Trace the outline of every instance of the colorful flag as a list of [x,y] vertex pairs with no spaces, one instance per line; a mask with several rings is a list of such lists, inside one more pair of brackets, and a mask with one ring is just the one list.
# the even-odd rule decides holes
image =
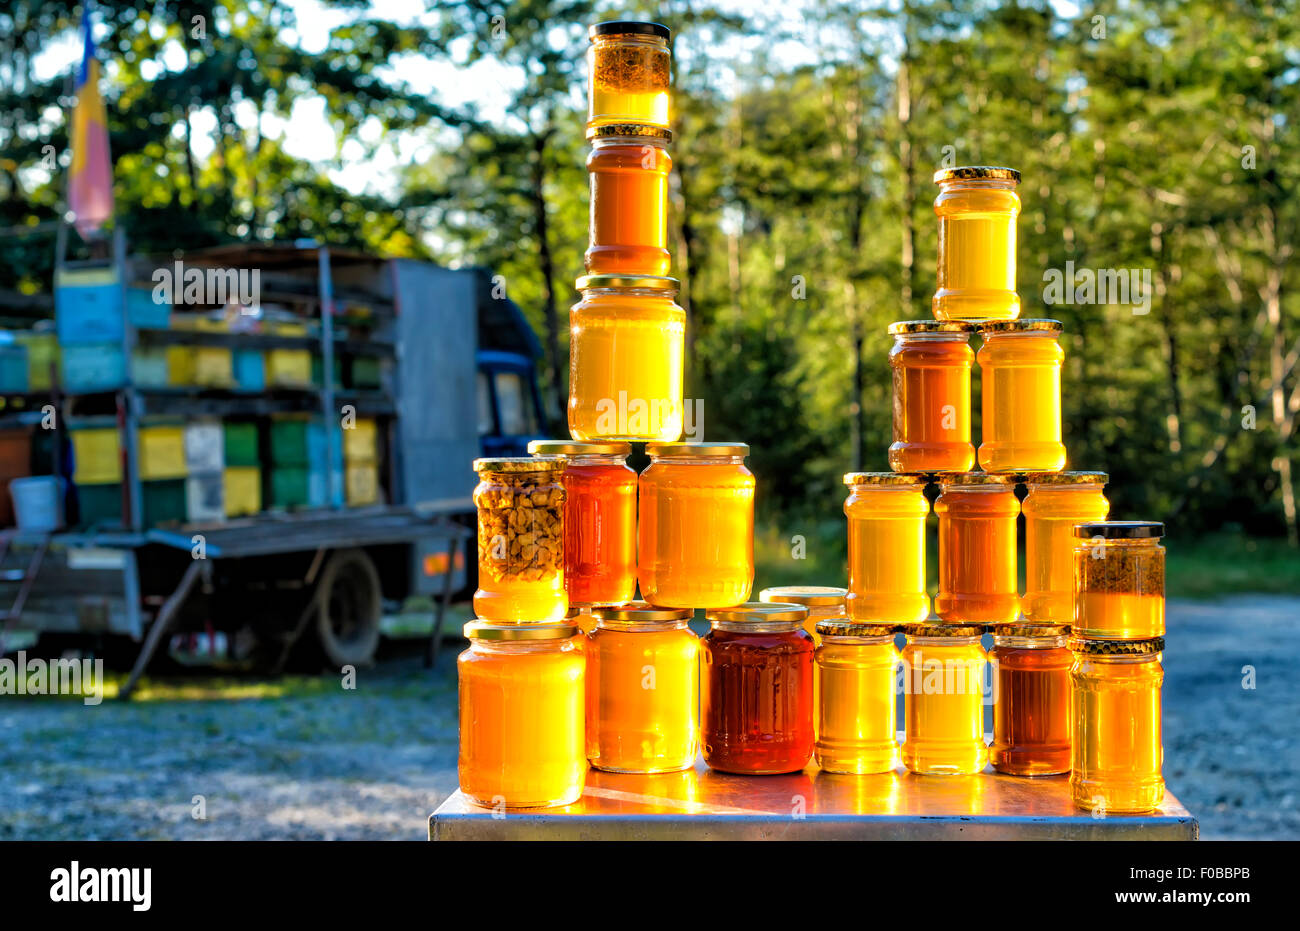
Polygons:
[[72,161],[68,186],[68,201],[78,232],[84,237],[93,233],[107,221],[113,212],[112,172],[105,105],[99,89],[101,69],[96,57],[87,2],[83,6],[82,25],[85,36],[84,52],[76,83],[76,100],[71,126]]

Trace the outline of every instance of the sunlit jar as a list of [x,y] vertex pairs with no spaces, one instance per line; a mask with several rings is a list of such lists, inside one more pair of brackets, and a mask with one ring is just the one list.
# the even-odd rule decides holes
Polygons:
[[941,477],[941,494],[933,507],[939,518],[939,569],[935,613],[944,621],[954,623],[1006,624],[1016,620],[1019,612],[1016,518],[1021,508],[1014,492],[1014,476],[982,473],[966,473]]
[[894,641],[895,626],[828,619],[817,624],[821,640],[815,655],[819,683],[818,722],[815,755],[819,767],[826,772],[852,774],[884,773],[892,770],[897,762],[895,678],[898,656]]
[[587,160],[590,189],[589,245],[584,257],[586,270],[591,274],[668,275],[671,254],[667,247],[667,212],[668,180],[673,162],[666,148],[672,132],[660,128],[635,124],[613,124],[597,127],[589,133],[593,147]]
[[850,490],[844,506],[848,527],[848,580],[847,613],[853,620],[897,624],[924,621],[930,614],[930,600],[926,579],[926,520],[931,508],[924,494],[925,478],[915,474],[859,472],[846,474],[842,479]]
[[1165,635],[1165,551],[1160,542],[1165,526],[1158,522],[1126,521],[1102,522],[1076,524],[1073,532],[1074,606],[1073,635],[1086,640],[1137,640],[1159,637]]
[[673,300],[679,284],[675,278],[649,276],[590,275],[577,279],[582,298],[570,311],[570,390],[568,412],[569,431],[576,440],[676,441],[683,432],[682,396],[685,313]]
[[611,123],[645,123],[669,129],[670,31],[658,23],[618,21],[594,24],[587,30],[590,43],[587,54],[589,81],[588,127],[593,127]]
[[1064,354],[1058,342],[1062,324],[1051,319],[984,322],[977,327],[984,342],[976,355],[981,371],[982,401],[982,442],[977,453],[980,466],[988,472],[1057,471],[1065,466],[1066,450],[1062,440],[1062,423],[1060,378]]
[[1021,205],[1016,189],[1021,178],[1017,170],[1001,167],[965,166],[938,170],[933,177],[941,190],[933,205],[939,222],[937,290],[932,300],[933,315],[939,320],[1012,320],[1019,316],[1020,302],[1016,289],[1016,224]]
[[459,780],[461,789],[474,803],[491,808],[537,808],[571,804],[581,797],[587,766],[584,744],[584,658],[573,642],[577,629],[570,624],[498,625],[474,622],[464,628],[471,646],[458,657],[459,725]]
[[645,449],[651,461],[639,478],[639,580],[641,596],[652,604],[669,607],[720,608],[744,603],[751,592],[754,572],[753,549],[755,478],[743,463],[749,447],[743,443],[648,443]]
[[692,768],[699,751],[699,638],[686,626],[694,613],[689,609],[658,608],[640,601],[594,610],[598,625],[587,641],[587,757],[592,766],[606,771],[628,773],[662,773]]
[[473,597],[474,612],[480,620],[505,623],[539,623],[561,621],[568,610],[564,584],[564,533],[563,514],[565,495],[561,480],[563,459],[523,458],[481,458],[473,463],[480,480],[474,492],[477,515],[478,590]]
[[814,753],[814,704],[813,699],[814,645],[803,626],[807,613],[803,606],[751,603],[705,612],[712,628],[702,641],[701,730],[704,760],[712,768],[723,772],[758,775],[799,772],[808,764]]
[[896,338],[889,355],[893,388],[893,442],[888,451],[890,468],[898,472],[968,471],[975,464],[975,449],[971,441],[971,371],[976,357],[968,342],[973,325],[958,321],[908,321],[891,324],[888,331]]
[[1070,640],[1075,656],[1071,672],[1073,741],[1071,791],[1075,805],[1100,814],[1142,813],[1157,808],[1164,799],[1161,693],[1164,672],[1161,663],[1162,637],[1128,642]]
[[1036,624],[1072,624],[1074,611],[1073,572],[1074,525],[1086,522],[1105,521],[1110,506],[1102,491],[1108,479],[1105,472],[1050,472],[1029,474],[1023,478],[1028,491],[1020,506],[1025,518],[1026,589],[1021,601],[1021,610],[1026,622]]
[[765,603],[800,604],[808,609],[808,616],[805,622],[804,629],[813,639],[815,645],[821,641],[816,631],[816,624],[823,619],[846,618],[846,603],[847,589],[827,586],[780,586],[764,589],[759,594],[759,601]]
[[983,705],[986,653],[981,643],[983,626],[928,624],[909,627],[901,657],[905,713],[905,740],[901,749],[902,763],[910,772],[927,775],[968,775],[981,772],[989,760],[983,725]]
[[993,742],[990,748],[990,761],[998,772],[1022,776],[1036,776],[1069,772],[1071,764],[1070,711],[1070,671],[1074,656],[1068,646],[1068,626],[1024,624],[1001,627],[994,630],[994,646],[990,656],[994,688]]
[[564,582],[570,605],[619,604],[633,599],[636,587],[636,530],[637,474],[625,464],[632,447],[624,442],[592,443],[540,440],[530,442],[527,450],[535,456],[560,458],[564,464],[562,480],[565,491],[564,518]]

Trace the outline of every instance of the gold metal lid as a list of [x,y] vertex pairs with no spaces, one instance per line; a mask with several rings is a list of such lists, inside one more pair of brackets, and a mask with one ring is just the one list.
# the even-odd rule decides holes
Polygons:
[[748,602],[743,604],[725,608],[707,610],[705,616],[710,621],[720,621],[734,623],[765,623],[777,621],[792,621],[801,622],[807,618],[808,610],[806,606],[788,603]]
[[904,625],[902,629],[909,637],[952,638],[982,636],[986,630],[985,625],[964,623],[950,624],[939,622],[923,622],[921,623]]
[[1057,472],[1030,472],[1021,474],[1025,484],[1034,485],[1105,485],[1108,481],[1108,473],[1099,471],[1061,471]]
[[592,609],[592,615],[600,620],[639,621],[667,621],[688,620],[692,618],[694,613],[692,609],[655,606],[643,601],[635,601],[621,604],[596,607]]
[[544,472],[561,471],[564,466],[564,459],[557,457],[529,456],[531,457],[511,457],[481,458],[474,461],[472,466],[475,472]]
[[883,485],[890,486],[925,484],[927,480],[925,476],[916,473],[896,472],[851,472],[844,475],[842,481],[847,486],[870,485]]
[[624,35],[647,35],[667,40],[670,36],[670,30],[665,26],[659,23],[644,21],[609,21],[591,25],[588,30],[589,39],[593,40],[599,36]]
[[1020,637],[1030,638],[1043,637],[1058,637],[1068,635],[1071,629],[1070,624],[1036,624],[1024,621],[1003,624],[995,624],[992,631],[995,636]]
[[815,626],[817,633],[823,637],[848,636],[864,637],[891,636],[899,629],[898,625],[866,622],[857,622],[836,618],[819,620]]
[[961,166],[941,169],[935,172],[933,176],[933,182],[937,184],[952,180],[1010,180],[1017,184],[1021,181],[1020,171],[1012,168],[993,166]]
[[522,624],[503,625],[480,621],[472,621],[464,626],[464,634],[467,639],[475,639],[497,641],[532,641],[565,639],[578,635],[579,629],[576,625],[564,623]]
[[1049,319],[1034,319],[1022,318],[1013,320],[996,320],[982,321],[975,324],[976,330],[982,335],[1027,332],[1049,332],[1060,335],[1064,327],[1060,321]]
[[1157,539],[1164,536],[1164,524],[1159,522],[1139,521],[1103,521],[1077,524],[1073,529],[1073,537],[1081,539],[1090,539],[1096,537],[1103,539]]
[[749,446],[743,443],[725,442],[689,442],[674,441],[670,442],[648,442],[645,447],[646,455],[654,457],[725,457],[748,456]]
[[762,590],[759,595],[759,601],[765,603],[797,604],[809,607],[843,605],[848,593],[847,589],[839,587],[819,586],[778,586]]
[[1128,641],[1112,640],[1102,641],[1071,638],[1068,643],[1069,648],[1075,652],[1090,655],[1149,655],[1163,652],[1166,638],[1158,637],[1149,639]]
[[588,141],[598,139],[624,137],[642,140],[649,144],[660,142],[664,144],[670,143],[672,139],[672,131],[666,128],[652,124],[636,123],[613,123],[596,126],[590,126],[586,129],[585,136]]
[[582,276],[576,279],[575,286],[580,291],[596,289],[627,289],[658,290],[675,293],[679,289],[680,281],[672,277],[662,276],[614,274],[593,274]]
[[902,321],[891,323],[888,327],[889,334],[894,335],[916,333],[938,333],[968,334],[975,330],[975,326],[971,323],[964,321],[916,320],[918,321]]
[[961,486],[1014,485],[1018,477],[1012,473],[965,472],[956,473],[939,473],[937,479],[943,488],[950,485]]
[[527,449],[533,456],[560,457],[571,457],[589,455],[610,455],[627,456],[631,454],[631,444],[627,442],[610,441],[606,442],[591,442],[567,440],[534,440],[529,442]]

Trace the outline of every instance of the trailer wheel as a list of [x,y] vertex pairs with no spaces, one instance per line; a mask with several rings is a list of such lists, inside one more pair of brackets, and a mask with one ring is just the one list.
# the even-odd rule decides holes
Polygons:
[[317,638],[327,659],[333,667],[368,665],[373,659],[379,643],[381,612],[381,588],[378,574],[370,557],[361,549],[346,549],[333,553],[322,570],[315,592]]

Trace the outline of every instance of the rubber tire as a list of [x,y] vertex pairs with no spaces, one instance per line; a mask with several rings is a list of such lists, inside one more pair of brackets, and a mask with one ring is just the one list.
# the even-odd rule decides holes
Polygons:
[[[314,594],[316,638],[327,661],[337,670],[346,665],[363,666],[372,664],[379,642],[382,611],[382,595],[379,577],[373,562],[365,551],[360,549],[346,549],[334,552],[327,561],[318,580]],[[359,629],[343,640],[335,629],[333,609],[336,595],[334,590],[339,584],[355,586],[351,593],[337,593],[345,597],[350,594]]]

